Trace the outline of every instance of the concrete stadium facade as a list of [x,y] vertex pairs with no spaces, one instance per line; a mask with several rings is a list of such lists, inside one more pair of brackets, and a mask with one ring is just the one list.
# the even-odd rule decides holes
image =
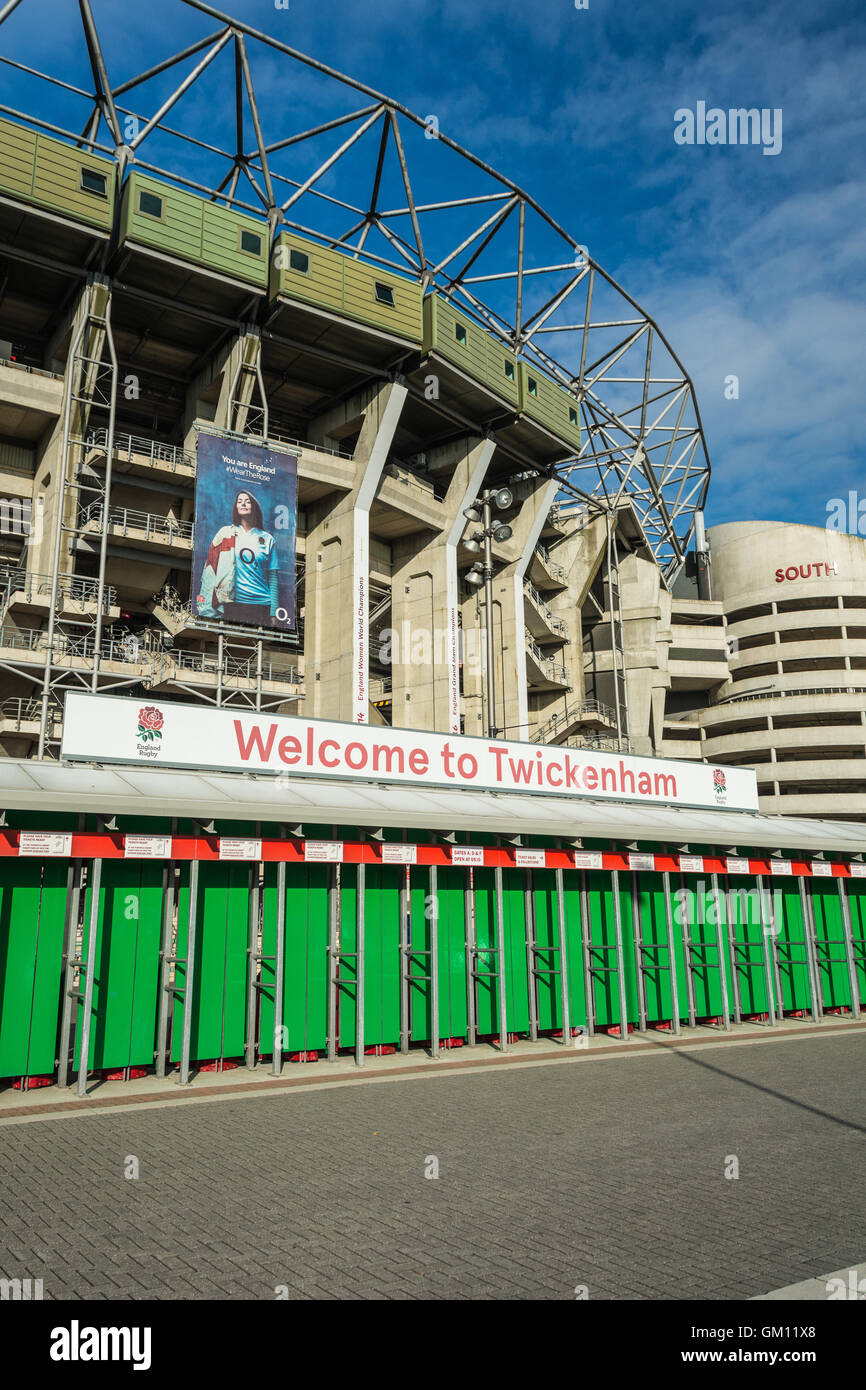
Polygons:
[[[763,810],[852,818],[866,811],[862,773],[864,700],[857,673],[866,657],[863,542],[813,528],[749,522],[712,530],[712,597],[694,547],[695,520],[705,503],[710,470],[691,384],[659,331],[577,242],[565,238],[571,261],[544,267],[561,279],[546,307],[527,319],[522,300],[530,219],[545,216],[530,197],[448,142],[506,190],[474,199],[512,201],[437,262],[410,180],[400,123],[418,119],[385,97],[337,154],[383,122],[377,176],[358,242],[308,231],[287,219],[336,155],[278,205],[275,151],[306,134],[264,145],[244,45],[253,33],[233,22],[201,67],[232,41],[258,133],[257,170],[268,190],[256,217],[235,193],[251,158],[238,149],[230,191],[206,193],[177,170],[135,167],[155,118],[128,138],[109,94],[99,91],[88,134],[75,142],[40,120],[0,121],[0,228],[5,266],[0,320],[0,752],[11,759],[58,756],[65,694],[78,689],[414,728],[756,765]],[[290,635],[205,621],[194,613],[192,562],[198,439],[203,431],[298,454],[297,633]],[[467,514],[484,490],[505,488],[512,500],[498,516],[511,531],[491,544],[491,593],[470,581],[478,545]],[[521,220],[513,271],[507,256],[474,277],[442,269],[487,232],[463,269],[479,269],[512,206]],[[391,138],[399,156],[401,209],[377,212]],[[513,328],[478,297],[510,276],[518,288]],[[570,335],[576,367],[566,371],[539,346],[542,331]],[[414,230],[414,248],[381,222],[399,214]],[[364,669],[358,682],[358,594],[362,594]],[[369,252],[381,232],[402,263]],[[628,299],[626,310],[608,308],[604,293]]]
[[711,529],[713,588],[724,609],[730,651],[728,678],[714,692],[714,704],[701,712],[702,754],[709,759],[748,764],[757,770],[761,810],[772,813],[852,819],[866,816],[866,542],[857,536],[810,526],[757,521],[732,523]]

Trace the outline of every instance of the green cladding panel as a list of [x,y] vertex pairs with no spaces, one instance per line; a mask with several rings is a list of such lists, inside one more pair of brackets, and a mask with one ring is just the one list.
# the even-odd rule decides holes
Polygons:
[[[726,985],[730,985],[726,931],[725,905],[721,891],[717,902],[708,879],[683,876],[674,894],[675,942],[688,942],[692,971],[692,983],[696,1018],[722,1017],[724,1010],[721,972],[724,968]],[[680,1013],[683,1017],[687,1012],[687,995],[684,991],[685,966],[683,961],[682,974],[678,982]]]
[[856,975],[861,1005],[866,1006],[866,883],[862,880],[849,879],[845,885],[850,916],[852,941]]
[[[535,967],[537,971],[536,992],[538,1027],[540,1032],[557,1031],[562,1028],[561,975],[562,963],[560,949],[559,921],[555,871],[532,869],[530,888],[534,912],[536,948]],[[568,987],[569,1021],[572,1028],[584,1026],[587,1020],[586,1001],[583,974],[579,879],[575,873],[563,873],[563,905],[565,924],[566,955],[565,959]]]
[[851,983],[846,949],[841,902],[836,881],[813,877],[809,884],[815,928],[815,946],[821,995],[825,1009],[851,1006]]
[[[619,973],[616,945],[616,918],[612,874],[606,871],[594,870],[586,873],[589,923],[589,957],[596,1024],[601,1027],[620,1024]],[[638,1016],[629,879],[627,874],[619,874],[619,894],[626,1006],[626,1022],[635,1022]]]
[[768,884],[772,894],[772,919],[775,924],[778,967],[782,990],[782,1009],[786,1011],[799,1011],[811,1008],[810,973],[807,958],[807,949],[798,879],[788,879],[782,887],[777,879]]
[[576,451],[581,448],[581,437],[579,408],[577,398],[553,382],[535,367],[522,362],[520,366],[520,399],[522,412]]
[[[285,1031],[282,1047],[283,1052],[323,1050],[327,1041],[327,1008],[329,917],[328,902],[329,866],[316,864],[301,865],[287,864],[286,869],[285,902],[285,941],[282,1020]],[[273,1054],[274,996],[278,877],[277,865],[268,863],[265,867],[263,907],[262,981],[260,1029],[260,1053],[265,1057]]]
[[736,977],[736,986],[743,1015],[762,1014],[768,1012],[767,971],[765,960],[765,941],[758,892],[752,879],[735,877],[728,880],[725,909],[731,956]]
[[133,171],[123,190],[120,242],[133,242],[265,289],[268,275],[269,235],[267,225],[239,212],[216,205],[196,195]]
[[467,1037],[467,991],[465,925],[465,894],[467,871],[455,868],[438,868],[437,873],[437,892],[433,895],[430,870],[414,867],[411,871],[409,991],[412,1042],[428,1042],[432,1040],[432,990],[430,978],[430,956],[433,919],[436,914],[439,993],[438,1039]]
[[[155,1056],[163,898],[163,867],[160,862],[124,861],[103,861],[100,880],[92,1005],[87,1070],[152,1064]],[[89,890],[85,896],[83,955],[86,959],[92,895]],[[79,1068],[83,1003],[79,1003],[74,1067]]]
[[60,998],[68,865],[66,861],[48,860],[44,865],[35,859],[5,859],[0,862],[0,1077],[49,1074],[55,1067]]
[[366,870],[365,900],[364,1013],[364,1041],[367,1046],[397,1043],[400,1036],[400,906],[401,870],[397,868],[378,868],[368,866]]
[[[482,976],[477,984],[477,1031],[479,1035],[499,1035],[499,967],[495,875],[494,869],[474,869],[476,944],[478,951],[477,969]],[[505,1006],[507,1031],[527,1032],[529,1028],[529,1014],[523,873],[503,871],[503,916],[505,971]]]
[[[247,985],[246,975],[250,901],[250,870],[246,864],[200,863],[199,868],[193,984],[191,996],[191,1060],[240,1057],[244,1053]],[[172,1034],[172,1061],[180,1060],[183,1012],[187,1004],[187,968],[180,961],[176,967],[175,987],[182,992],[176,997]],[[186,960],[190,894],[190,864],[183,864],[179,904],[177,956]]]
[[687,915],[671,884],[671,916],[673,943],[673,961],[669,949],[667,914],[663,878],[657,873],[642,872],[629,875],[636,881],[640,919],[640,932],[635,939],[635,951],[642,945],[642,956],[647,1019],[649,1023],[673,1021],[672,969],[676,979],[678,1015],[683,1018],[688,1013],[685,977],[684,934],[687,929]]
[[430,293],[424,301],[424,348],[437,354],[483,385],[497,396],[515,406],[519,407],[519,385],[518,364],[513,352],[493,336],[439,295]]
[[66,144],[43,133],[35,133],[6,120],[0,120],[0,192],[67,218],[108,232],[111,227],[114,202],[115,166],[112,161]]
[[326,313],[352,320],[405,341],[421,343],[422,295],[420,285],[383,268],[373,268],[340,251],[324,247],[285,231],[277,238],[271,274],[271,293],[307,304]]
[[[364,909],[364,1046],[398,1043],[400,1035],[400,877],[397,868],[380,868],[368,865],[365,869]],[[343,864],[341,875],[340,910],[341,987],[338,993],[338,1037],[340,1047],[353,1047],[356,1042],[356,965],[358,945],[357,918],[358,896],[358,866]]]
[[439,1031],[442,1038],[467,1037],[467,973],[465,896],[467,871],[462,869],[440,869],[438,873],[438,953],[439,975]]

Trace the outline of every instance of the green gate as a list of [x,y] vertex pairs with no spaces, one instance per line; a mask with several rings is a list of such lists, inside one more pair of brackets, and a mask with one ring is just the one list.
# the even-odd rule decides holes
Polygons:
[[55,1068],[64,944],[68,861],[7,858],[0,861],[0,1077],[50,1074]]
[[[398,1044],[400,1039],[400,868],[365,865],[364,871],[364,991],[363,1038],[365,1046]],[[344,981],[339,1000],[339,1047],[355,1047],[356,1041],[357,950],[358,865],[342,864],[340,902],[340,936],[341,976]]]
[[[475,934],[478,978],[476,992],[476,1029],[479,1036],[499,1035],[499,947],[496,901],[496,869],[474,868],[474,888]],[[503,939],[505,966],[504,986],[506,1031],[520,1033],[530,1030],[523,872],[502,870]]]
[[247,998],[247,961],[250,903],[250,869],[246,863],[199,863],[196,901],[194,962],[191,1000],[187,1000],[188,927],[190,896],[190,863],[181,865],[175,983],[176,990],[172,1034],[171,1061],[180,1060],[184,1008],[190,1007],[190,1060],[240,1058],[244,1053]]
[[837,880],[813,877],[806,886],[810,894],[815,931],[815,949],[820,995],[825,1009],[850,1006],[853,1002],[843,917]]
[[[87,1070],[153,1065],[155,1055],[163,901],[163,866],[161,862],[129,860],[102,860],[100,875]],[[82,958],[86,963],[93,889],[88,888],[85,899]],[[79,1070],[84,1004],[80,999],[73,1066]]]
[[[619,968],[613,874],[604,870],[591,870],[586,872],[589,935],[588,940],[588,954],[595,1025],[599,1027],[619,1026],[621,1021]],[[622,985],[624,989],[626,1022],[635,1022],[639,1017],[634,959],[634,942],[629,877],[624,871],[617,880],[620,912],[623,971]]]
[[769,1012],[767,946],[768,938],[764,931],[758,891],[752,878],[747,879],[748,886],[744,886],[741,878],[728,878],[726,897],[726,917],[730,950],[734,971],[733,983],[741,1015],[764,1014]]
[[[283,1052],[319,1051],[325,1048],[327,1040],[327,1016],[330,866],[323,864],[285,864],[284,965],[282,1002]],[[259,1049],[261,1057],[271,1056],[274,1048],[274,1033],[278,889],[279,865],[267,863],[264,872],[262,931],[261,999]]]

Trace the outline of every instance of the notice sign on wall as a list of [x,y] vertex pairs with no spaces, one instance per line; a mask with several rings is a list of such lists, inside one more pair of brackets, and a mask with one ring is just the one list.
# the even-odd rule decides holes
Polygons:
[[500,741],[438,733],[380,727],[165,702],[142,709],[138,700],[71,692],[66,696],[61,758],[89,762],[135,764],[146,758],[152,766],[364,781],[539,794],[576,799],[598,799],[744,810],[758,810],[756,774],[750,769],[603,753],[587,749]]

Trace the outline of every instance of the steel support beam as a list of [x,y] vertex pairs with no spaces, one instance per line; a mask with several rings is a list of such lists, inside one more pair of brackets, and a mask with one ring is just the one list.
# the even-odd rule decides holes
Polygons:
[[283,995],[284,991],[285,959],[286,874],[286,862],[280,861],[277,866],[276,937],[274,967],[274,1022],[273,1053],[271,1074],[278,1077],[282,1072]]
[[196,929],[199,882],[199,860],[191,860],[190,867],[189,903],[186,956],[184,963],[185,973],[183,995],[181,1053],[179,1075],[179,1085],[184,1086],[189,1085],[191,1035],[196,947]]
[[836,880],[841,909],[846,958],[849,980],[852,1015],[856,1020],[861,1015],[857,964],[854,947],[850,907],[844,880]]
[[611,870],[611,881],[613,897],[616,953],[620,1027],[620,1037],[622,1041],[628,1041],[628,1025],[627,1002],[625,982],[625,965],[622,926],[620,889],[618,871]]
[[90,899],[90,909],[87,936],[86,954],[84,963],[85,979],[83,995],[80,1036],[76,1038],[79,1057],[77,1077],[77,1094],[81,1097],[86,1096],[89,1065],[89,1048],[91,1028],[91,1018],[95,972],[96,943],[99,913],[102,860],[98,858],[91,861],[91,873],[88,888]]

